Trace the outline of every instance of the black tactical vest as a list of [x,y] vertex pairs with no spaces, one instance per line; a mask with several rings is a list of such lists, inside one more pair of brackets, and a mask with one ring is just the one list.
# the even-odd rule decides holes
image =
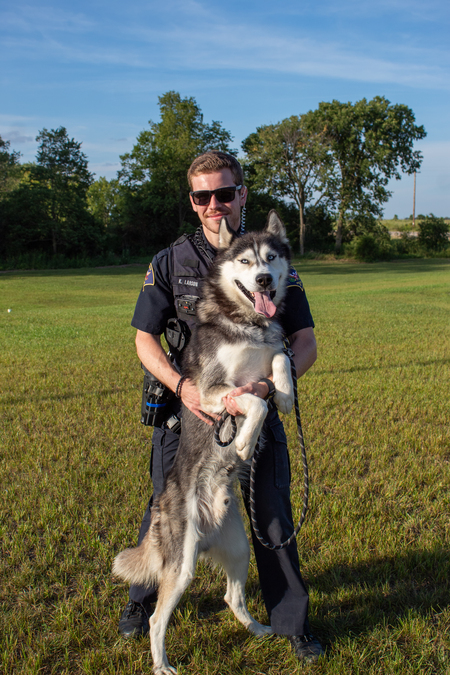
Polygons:
[[186,323],[192,333],[196,318],[196,304],[202,296],[203,281],[213,260],[211,253],[205,249],[200,233],[198,229],[195,234],[183,235],[171,245],[169,255],[169,268],[171,272],[171,281],[177,318]]

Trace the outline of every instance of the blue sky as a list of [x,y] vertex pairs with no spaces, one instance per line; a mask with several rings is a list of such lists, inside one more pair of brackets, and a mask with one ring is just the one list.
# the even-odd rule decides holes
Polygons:
[[[286,0],[275,4],[265,0],[223,3],[199,0],[129,0],[125,2],[97,0],[25,2],[0,2],[0,135],[27,160],[34,160],[37,146],[35,138],[40,129],[65,126],[70,136],[81,142],[95,176],[115,177],[120,164],[119,155],[131,150],[138,133],[159,118],[158,96],[171,89],[196,99],[207,123],[217,119],[233,134],[236,149],[256,127],[316,108],[320,101],[351,101],[383,95],[393,103],[404,103],[413,109],[418,124],[423,124],[429,136],[415,146],[425,157],[417,182],[416,212],[450,216],[450,69],[449,32],[450,5],[447,0],[343,0],[339,2]],[[386,217],[412,214],[413,179],[406,176],[390,185],[394,193],[384,212]]]

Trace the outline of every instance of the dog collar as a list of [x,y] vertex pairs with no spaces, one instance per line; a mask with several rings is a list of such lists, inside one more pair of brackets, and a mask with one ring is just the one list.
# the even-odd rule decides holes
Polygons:
[[264,378],[262,378],[258,381],[266,383],[269,388],[268,394],[266,396],[264,400],[270,400],[275,395],[276,391],[276,389],[274,384],[270,379]]

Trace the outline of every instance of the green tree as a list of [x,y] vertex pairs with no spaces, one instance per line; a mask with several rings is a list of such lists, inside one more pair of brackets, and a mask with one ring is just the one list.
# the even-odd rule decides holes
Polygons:
[[332,165],[331,157],[327,152],[326,144],[324,140],[325,132],[308,129],[304,126],[304,116],[292,116],[278,123],[260,127],[243,141],[242,147],[246,154],[246,172],[249,185],[258,191],[265,192],[275,197],[292,199],[297,207],[299,216],[299,232],[300,254],[304,254],[305,232],[305,208],[307,204],[316,207],[328,198],[328,180]]
[[81,150],[81,143],[69,138],[66,128],[61,126],[57,129],[48,130],[44,128],[35,139],[40,143],[37,154],[37,164],[33,177],[39,184],[40,188],[46,187],[45,199],[52,244],[53,254],[59,253],[60,248],[67,248],[79,241],[79,235],[94,237],[99,233],[89,232],[92,221],[87,211],[87,191],[94,178],[88,169],[88,161],[86,156]]
[[0,202],[0,218],[2,227],[0,229],[0,250],[2,257],[14,256],[29,252],[38,252],[45,251],[47,247],[47,242],[50,225],[46,205],[48,189],[35,179],[36,166],[31,164],[21,166],[21,180],[15,189],[8,192]]
[[10,141],[3,140],[0,135],[0,199],[17,186],[20,181],[20,153],[13,150],[10,152]]
[[[204,123],[200,108],[193,97],[181,98],[180,94],[171,90],[158,98],[161,118],[159,122],[149,122],[150,128],[141,132],[131,152],[121,156],[122,167],[119,173],[119,182],[128,189],[128,210],[130,214],[137,211],[131,203],[137,201],[147,217],[143,219],[144,227],[152,229],[154,246],[162,243],[161,236],[167,242],[184,229],[186,217],[191,210],[188,194],[187,171],[194,157],[212,148],[234,153],[229,147],[232,137],[216,120],[209,124]],[[125,228],[130,228],[131,223],[124,223]]]
[[328,184],[328,194],[334,196],[337,209],[336,251],[340,251],[345,221],[355,214],[382,215],[382,206],[392,194],[386,188],[389,179],[401,179],[400,171],[411,174],[420,167],[422,159],[420,152],[413,150],[414,141],[425,138],[426,134],[423,126],[416,126],[414,114],[410,108],[403,104],[392,105],[383,97],[376,97],[370,101],[363,99],[355,104],[336,101],[320,103],[318,109],[307,113],[304,126],[324,136],[334,163],[334,173]]
[[333,251],[335,242],[334,231],[334,218],[323,204],[318,205],[306,208],[305,215],[305,249],[312,251],[319,251],[329,253]]
[[109,181],[104,177],[100,177],[90,185],[87,191],[87,203],[89,212],[101,223],[105,229],[112,226],[117,216],[117,211],[120,198],[120,187],[118,179],[113,179]]
[[446,223],[444,218],[440,218],[431,213],[427,216],[422,216],[423,219],[418,223],[419,231],[419,235],[418,237],[420,244],[424,246],[427,250],[438,251],[446,248],[449,244],[448,236],[450,231],[450,226]]

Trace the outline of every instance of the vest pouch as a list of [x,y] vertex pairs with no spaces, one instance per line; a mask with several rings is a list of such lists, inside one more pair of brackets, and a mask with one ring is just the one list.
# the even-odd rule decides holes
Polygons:
[[142,366],[144,370],[144,377],[141,408],[141,423],[147,426],[154,426],[159,427],[170,415],[170,406],[168,405],[175,395],[172,391],[159,381],[157,380],[155,376]]
[[178,360],[184,348],[188,344],[191,334],[191,330],[186,322],[178,318],[172,318],[167,321],[167,325],[165,331],[165,337],[169,347],[169,356],[175,356],[176,360]]

